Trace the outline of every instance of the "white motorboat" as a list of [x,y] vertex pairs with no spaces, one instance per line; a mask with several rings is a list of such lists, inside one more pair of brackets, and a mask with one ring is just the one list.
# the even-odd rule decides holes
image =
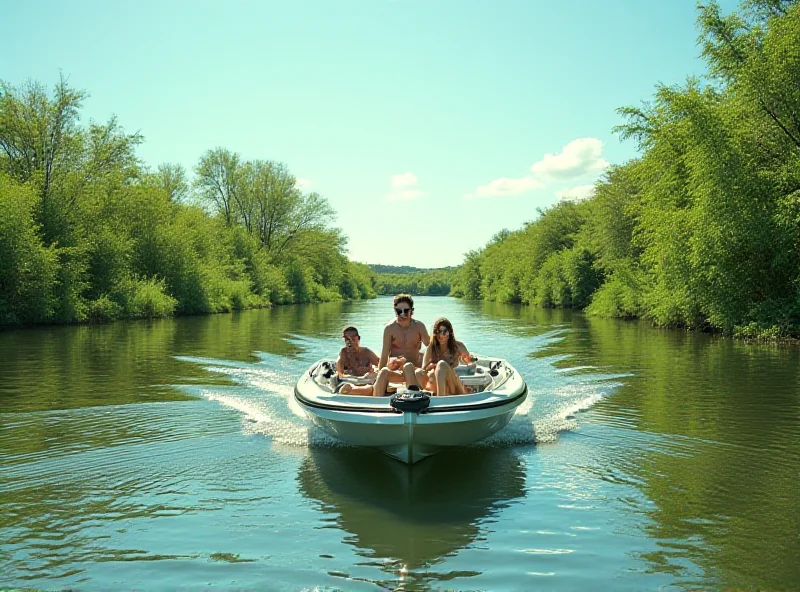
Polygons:
[[478,356],[473,364],[457,366],[456,370],[468,393],[454,396],[432,396],[428,392],[401,388],[393,396],[377,397],[338,394],[336,390],[342,380],[335,372],[335,360],[321,360],[313,364],[299,379],[295,387],[295,399],[312,421],[326,432],[351,445],[373,447],[402,462],[412,464],[435,453],[443,448],[468,445],[492,435],[507,425],[517,408],[527,398],[527,385],[518,372],[504,359]]

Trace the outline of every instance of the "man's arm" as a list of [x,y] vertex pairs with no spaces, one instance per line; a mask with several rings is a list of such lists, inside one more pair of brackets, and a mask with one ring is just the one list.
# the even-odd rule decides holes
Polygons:
[[367,348],[364,348],[367,350],[369,359],[369,363],[374,366],[378,366],[380,359],[371,349]]
[[344,370],[343,363],[342,354],[344,350],[340,350],[339,355],[336,362],[336,367],[337,373],[340,377],[344,375]]
[[420,321],[421,326],[420,333],[421,341],[423,345],[427,347],[430,343],[430,337],[427,331],[425,324]]
[[391,334],[390,327],[387,325],[384,330],[382,347],[381,354],[379,359],[378,370],[386,366],[387,366],[389,355],[391,348]]

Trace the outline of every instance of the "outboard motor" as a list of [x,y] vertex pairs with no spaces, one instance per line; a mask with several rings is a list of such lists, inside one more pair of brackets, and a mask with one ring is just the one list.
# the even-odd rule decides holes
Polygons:
[[390,402],[391,407],[398,412],[411,412],[422,413],[430,406],[430,393],[421,390],[417,385],[411,385],[406,389],[399,389],[398,392],[391,397]]

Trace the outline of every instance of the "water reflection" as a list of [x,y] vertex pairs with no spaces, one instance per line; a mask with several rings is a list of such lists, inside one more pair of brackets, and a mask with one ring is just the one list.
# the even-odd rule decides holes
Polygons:
[[[297,477],[301,491],[306,497],[321,502],[324,511],[334,516],[337,526],[352,536],[345,541],[355,546],[362,557],[395,561],[410,571],[434,564],[477,540],[490,518],[512,501],[523,497],[525,477],[522,464],[513,449],[445,451],[412,467],[408,467],[374,451],[357,449],[338,450],[316,449],[302,463]],[[385,567],[386,561],[375,564]]]
[[[748,344],[687,332],[655,330],[646,323],[607,321],[565,311],[421,297],[414,303],[419,319],[427,324],[441,314],[451,319],[470,350],[505,355],[526,378],[536,401],[532,416],[504,430],[513,437],[513,427],[554,435],[547,466],[526,462],[544,447],[474,450],[437,455],[412,470],[371,451],[298,448],[295,437],[304,430],[287,405],[293,378],[313,361],[336,350],[339,328],[351,322],[362,328],[365,344],[379,348],[382,325],[391,318],[391,300],[286,307],[232,314],[78,327],[45,327],[0,333],[0,581],[11,584],[85,569],[87,576],[136,579],[142,562],[118,561],[106,572],[97,558],[124,551],[130,558],[146,549],[147,559],[195,555],[263,557],[261,565],[293,570],[296,557],[284,542],[317,533],[332,553],[343,538],[350,545],[336,568],[349,574],[383,577],[394,588],[402,565],[411,570],[405,587],[459,587],[441,580],[460,575],[444,568],[484,571],[477,581],[463,571],[462,588],[531,589],[530,572],[567,574],[549,589],[576,589],[576,577],[597,578],[597,588],[621,590],[620,573],[636,577],[642,560],[647,574],[668,574],[666,582],[689,589],[795,589],[800,581],[797,492],[800,479],[800,349]],[[201,398],[191,402],[185,393],[228,395],[246,410],[264,411],[269,427],[255,429],[229,409]],[[219,479],[238,482],[244,502],[255,500],[252,511],[243,512],[235,500],[218,504]],[[279,528],[252,539],[250,529],[266,511],[282,517]],[[557,504],[575,490],[599,501],[594,510]],[[533,554],[514,551],[569,547],[577,552],[531,563]],[[252,467],[279,468],[281,459],[292,459],[284,473],[258,478]],[[231,583],[264,582],[261,572],[248,580],[238,567]],[[211,544],[198,551],[192,541],[203,528]],[[178,562],[149,562],[152,568],[174,573]],[[195,571],[178,577],[197,587],[204,581]],[[302,504],[288,475],[297,475],[300,493],[314,503]],[[525,497],[523,482],[526,478],[538,493]],[[630,590],[654,587],[628,580]],[[334,560],[324,559],[312,569],[323,570]],[[572,421],[566,414],[589,408]],[[230,372],[209,371],[210,366],[229,368]],[[265,463],[264,448],[276,454]],[[292,455],[277,449],[287,443]]]
[[189,399],[171,385],[193,383],[207,384],[228,382],[200,368],[187,365],[175,356],[191,356],[253,362],[255,352],[275,353],[284,356],[298,356],[305,348],[293,338],[298,335],[323,339],[336,333],[353,307],[364,304],[342,302],[248,311],[231,314],[113,323],[108,325],[45,327],[0,331],[0,413],[71,409],[93,406]]
[[549,348],[550,353],[567,353],[592,368],[612,371],[624,369],[633,374],[611,396],[597,403],[591,415],[610,429],[601,433],[609,440],[604,449],[626,441],[636,455],[608,455],[602,465],[635,481],[652,506],[646,513],[652,520],[647,535],[660,543],[661,550],[644,555],[655,571],[689,558],[722,585],[734,588],[785,587],[788,582],[800,583],[800,569],[795,559],[800,553],[800,539],[784,534],[798,531],[800,524],[796,493],[800,480],[800,447],[796,436],[800,431],[800,349],[745,343],[702,334],[676,331],[659,331],[641,322],[627,323],[575,316],[575,329]]

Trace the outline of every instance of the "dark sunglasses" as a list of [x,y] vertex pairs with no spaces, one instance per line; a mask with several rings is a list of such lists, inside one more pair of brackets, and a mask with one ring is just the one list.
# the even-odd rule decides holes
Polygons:
[[449,335],[450,331],[446,328],[441,328],[439,329],[434,331],[434,334],[437,335]]
[[395,311],[398,316],[405,315],[409,313],[409,312],[413,310],[413,308],[395,308]]
[[343,338],[346,342],[347,341],[354,339],[360,339],[360,335],[344,335]]

